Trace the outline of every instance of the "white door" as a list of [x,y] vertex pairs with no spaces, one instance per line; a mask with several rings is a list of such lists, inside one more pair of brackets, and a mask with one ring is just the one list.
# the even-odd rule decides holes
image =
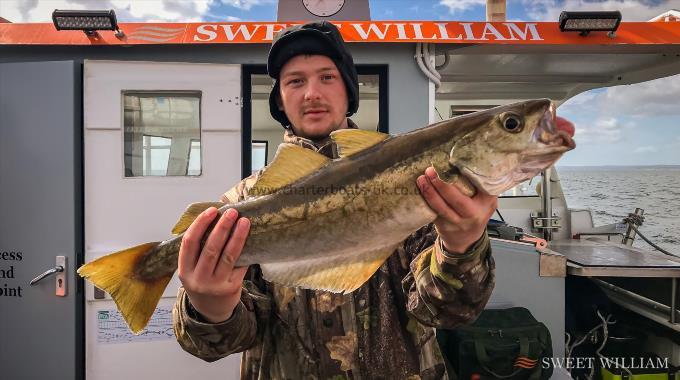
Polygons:
[[[240,97],[241,69],[238,65],[110,61],[86,61],[84,67],[84,114],[85,258],[87,262],[109,253],[146,242],[165,240],[171,236],[170,230],[187,205],[197,201],[213,201],[241,178],[241,116]],[[111,379],[238,379],[240,355],[233,355],[211,365],[184,352],[173,336],[171,311],[180,282],[175,276],[164,293],[145,333],[135,336],[130,333],[111,299],[87,283],[85,290],[86,356],[86,376],[88,380]]]

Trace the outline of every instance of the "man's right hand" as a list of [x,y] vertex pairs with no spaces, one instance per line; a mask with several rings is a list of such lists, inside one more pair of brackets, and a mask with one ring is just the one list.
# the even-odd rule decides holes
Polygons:
[[206,240],[205,246],[201,247],[201,240],[213,220],[218,213],[216,208],[212,207],[200,214],[187,230],[183,237],[178,260],[178,275],[193,307],[209,322],[218,323],[229,319],[240,300],[242,285],[248,267],[233,267],[241,253],[250,229],[250,221],[246,218],[238,218],[238,212],[234,209],[230,209],[224,212]]

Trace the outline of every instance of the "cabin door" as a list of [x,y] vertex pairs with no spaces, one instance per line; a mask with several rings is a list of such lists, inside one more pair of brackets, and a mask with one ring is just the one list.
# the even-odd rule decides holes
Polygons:
[[[78,341],[81,337],[82,312],[80,308],[82,293],[75,275],[78,259],[82,254],[80,217],[82,196],[80,184],[80,134],[78,114],[77,67],[72,61],[62,62],[6,63],[0,65],[0,379],[79,379],[79,358]],[[58,266],[64,270],[46,275],[32,286],[28,285],[34,277]]]
[[[85,260],[89,261],[108,253],[147,242],[164,240],[172,236],[170,230],[189,202],[216,200],[241,178],[241,114],[240,97],[241,69],[239,65],[108,61],[86,61],[84,65],[84,112]],[[184,352],[173,336],[171,312],[180,283],[175,276],[166,290],[145,332],[136,336],[130,332],[110,297],[92,286],[89,282],[85,284],[86,379],[235,379],[239,377],[239,355],[234,355],[211,365]]]

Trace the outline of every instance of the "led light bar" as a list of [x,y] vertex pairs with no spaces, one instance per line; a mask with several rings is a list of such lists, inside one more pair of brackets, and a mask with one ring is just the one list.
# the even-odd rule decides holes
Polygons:
[[612,33],[616,31],[623,17],[619,11],[582,11],[576,12],[562,11],[559,17],[560,32],[566,32],[572,31],[581,32],[582,36],[594,31],[606,31]]
[[55,10],[52,15],[53,23],[57,30],[81,30],[91,35],[95,30],[112,30],[119,31],[114,10]]

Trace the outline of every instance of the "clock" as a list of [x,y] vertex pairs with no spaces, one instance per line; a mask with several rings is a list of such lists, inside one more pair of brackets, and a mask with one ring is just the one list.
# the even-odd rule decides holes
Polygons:
[[303,5],[308,11],[316,16],[323,17],[329,17],[337,13],[343,6],[346,0],[302,0]]

